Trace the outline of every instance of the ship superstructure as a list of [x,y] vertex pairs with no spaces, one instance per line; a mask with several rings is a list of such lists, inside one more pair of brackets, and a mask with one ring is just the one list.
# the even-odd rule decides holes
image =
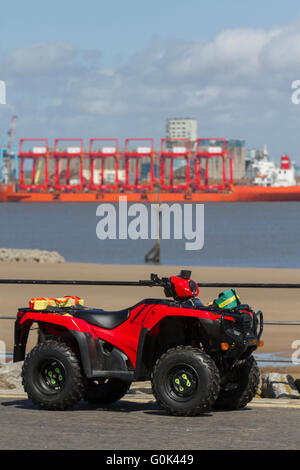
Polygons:
[[271,187],[287,187],[296,186],[295,167],[295,163],[291,161],[290,157],[286,154],[282,154],[280,166],[279,168],[274,161],[270,160],[266,145],[262,151],[256,151],[249,164],[247,171],[251,184],[256,186]]

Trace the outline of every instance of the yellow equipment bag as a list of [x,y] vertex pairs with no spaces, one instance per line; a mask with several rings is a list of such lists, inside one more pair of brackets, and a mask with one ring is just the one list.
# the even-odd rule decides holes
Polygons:
[[76,296],[63,296],[65,297],[57,298],[47,298],[43,297],[39,298],[32,298],[29,302],[29,308],[33,310],[46,310],[49,306],[53,307],[66,308],[78,305],[84,306],[84,300]]

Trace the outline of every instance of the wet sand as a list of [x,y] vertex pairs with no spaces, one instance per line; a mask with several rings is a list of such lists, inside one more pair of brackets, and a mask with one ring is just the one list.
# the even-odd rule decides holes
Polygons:
[[[77,295],[85,299],[85,305],[110,310],[121,309],[133,305],[144,298],[159,298],[164,296],[163,290],[159,288],[138,287],[55,286],[12,285],[0,285],[0,296],[1,302],[0,315],[16,316],[18,307],[28,306],[28,302],[31,297]],[[190,267],[127,265],[102,265],[83,263],[46,264],[24,263],[15,263],[1,262],[0,267],[0,278],[40,279],[117,280],[132,280],[149,279],[151,272],[166,276],[175,275],[182,269]],[[251,306],[256,310],[263,310],[264,319],[270,321],[300,321],[300,291],[295,289],[238,289],[241,300]],[[292,269],[231,268],[208,267],[193,267],[192,278],[198,282],[281,282],[300,283],[300,270]],[[286,356],[290,356],[296,350],[292,348],[292,343],[296,340],[300,340],[300,326],[273,326],[265,325],[263,339],[265,343],[264,347],[259,349],[259,352],[284,352]],[[8,352],[13,350],[13,320],[0,320],[0,340],[5,341]],[[200,289],[200,298],[205,304],[217,297],[221,289],[211,288]],[[36,341],[34,332],[30,338],[29,348]]]

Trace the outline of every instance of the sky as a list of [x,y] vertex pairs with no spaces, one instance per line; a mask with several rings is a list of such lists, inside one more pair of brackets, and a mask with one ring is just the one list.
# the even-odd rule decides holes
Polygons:
[[119,138],[121,146],[126,137],[153,137],[158,148],[160,138],[165,136],[165,120],[171,117],[191,117],[198,119],[198,137],[222,137],[245,140],[247,148],[261,148],[266,144],[272,157],[278,160],[283,152],[288,153],[300,165],[299,131],[300,127],[300,105],[292,103],[292,82],[300,79],[300,3],[293,0],[280,1],[194,0],[151,0],[109,0],[67,0],[44,2],[33,0],[10,0],[1,4],[0,29],[0,80],[5,81],[7,90],[7,105],[0,105],[0,140],[5,142],[11,116],[17,114],[16,142],[19,138],[48,138],[51,144],[54,138],[84,138],[86,145],[90,137]]

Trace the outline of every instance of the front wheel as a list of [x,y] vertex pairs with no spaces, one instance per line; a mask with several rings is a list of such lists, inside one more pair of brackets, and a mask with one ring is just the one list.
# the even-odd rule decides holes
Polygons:
[[218,398],[214,405],[214,409],[225,410],[231,410],[244,408],[255,396],[259,386],[260,374],[257,364],[253,356],[251,356],[241,365],[235,368],[232,372],[230,379],[222,385]]
[[71,407],[81,399],[84,388],[81,368],[77,357],[73,351],[65,344],[53,340],[49,340],[39,344],[26,356],[22,370],[22,381],[25,391],[32,402],[42,409],[53,410],[63,410]]
[[152,385],[153,393],[159,405],[169,413],[173,415],[182,416],[191,416],[198,415],[210,409],[218,396],[219,390],[219,372],[214,362],[209,356],[199,349],[186,346],[180,346],[169,350],[159,358],[154,367],[152,375]]

